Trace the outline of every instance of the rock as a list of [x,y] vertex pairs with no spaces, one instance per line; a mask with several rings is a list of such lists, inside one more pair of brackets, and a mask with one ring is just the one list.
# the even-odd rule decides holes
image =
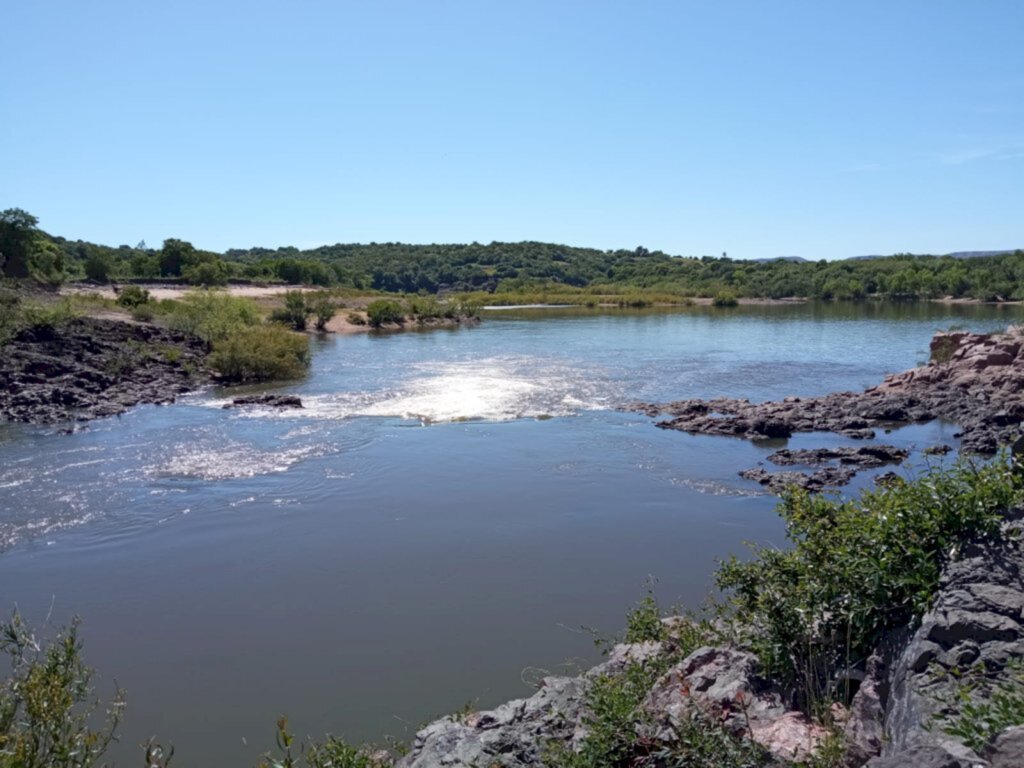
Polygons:
[[865,676],[851,702],[848,714],[843,725],[843,735],[846,752],[844,763],[849,768],[862,765],[871,758],[880,755],[884,741],[884,731],[883,726],[888,690],[887,668],[882,655],[877,651],[867,660]]
[[829,488],[838,487],[849,482],[855,474],[854,470],[835,467],[828,467],[809,474],[796,471],[770,472],[762,468],[756,468],[740,471],[738,474],[745,479],[752,480],[767,488],[771,493],[780,494],[794,486],[801,489],[816,492]]
[[119,414],[139,403],[172,402],[177,394],[197,388],[210,380],[210,374],[204,363],[210,347],[198,338],[155,326],[111,320],[81,317],[72,319],[57,327],[30,328],[21,331],[6,343],[0,356],[0,379],[7,384],[0,388],[0,420],[40,424],[79,421]]
[[697,712],[738,735],[746,737],[759,744],[781,761],[802,761],[808,759],[825,738],[828,731],[814,724],[802,713],[787,709],[777,692],[757,676],[758,662],[753,654],[729,648],[704,647],[695,651],[656,682],[643,704],[644,709],[657,721],[666,725],[657,735],[663,740],[672,741],[679,725]]
[[242,406],[261,406],[279,408],[304,408],[302,401],[298,396],[267,393],[250,395],[234,398],[232,402],[224,405],[225,409]]
[[1024,726],[1016,726],[1003,731],[997,738],[986,754],[990,762],[990,768],[1022,768],[1024,764]]
[[796,432],[829,431],[861,439],[871,439],[876,428],[942,418],[956,423],[963,429],[961,449],[986,454],[1017,438],[1024,415],[1019,393],[1024,390],[1024,345],[1016,328],[1001,334],[936,334],[931,347],[952,350],[948,358],[938,354],[929,365],[887,377],[878,385],[861,392],[841,392],[813,398],[788,398],[778,402],[753,403],[733,398],[693,399],[663,404],[636,403],[627,408],[654,417],[667,415],[655,426],[698,434],[733,436],[754,440],[785,438]]
[[[1024,630],[1021,626],[1021,611],[1024,607],[1024,554],[1019,539],[1022,529],[1019,522],[1006,523],[1004,538],[991,542],[980,542],[965,549],[960,559],[947,566],[942,576],[942,586],[931,609],[922,619],[920,625],[894,664],[890,682],[890,700],[885,719],[885,730],[889,738],[883,750],[883,757],[899,757],[925,749],[940,750],[950,760],[961,760],[963,765],[981,763],[980,757],[941,728],[941,722],[957,709],[961,684],[954,673],[970,667],[985,668],[987,677],[997,681],[1009,662],[1024,655]],[[874,767],[903,764],[871,762]]]
[[979,761],[957,756],[942,748],[934,745],[913,747],[891,756],[872,759],[865,764],[865,768],[974,768],[981,765]]

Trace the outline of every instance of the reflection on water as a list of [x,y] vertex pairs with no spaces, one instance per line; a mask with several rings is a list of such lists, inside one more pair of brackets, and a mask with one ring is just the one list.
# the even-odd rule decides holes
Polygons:
[[[621,402],[726,395],[760,400],[864,387],[924,359],[933,330],[955,325],[991,330],[1021,317],[1017,309],[952,306],[861,304],[602,312],[572,309],[489,312],[478,329],[320,339],[310,378],[286,390],[302,396],[305,410],[221,409],[223,392],[198,392],[172,407],[144,406],[65,437],[48,428],[0,427],[0,605],[18,604],[30,618],[84,616],[88,658],[108,683],[115,674],[131,701],[118,762],[138,760],[132,745],[154,733],[174,742],[186,763],[250,764],[268,746],[275,717],[286,711],[302,734],[332,731],[356,739],[407,734],[416,724],[478,697],[480,707],[529,692],[519,679],[522,668],[593,660],[590,641],[565,627],[596,626],[611,633],[652,573],[665,600],[697,605],[706,592],[715,558],[740,549],[743,539],[781,543],[783,533],[770,498],[735,472],[764,461],[770,447],[653,429],[646,418],[614,410]],[[953,426],[938,423],[903,428],[883,439],[912,449],[952,440]],[[835,435],[799,435],[788,443],[793,448],[849,444]]]

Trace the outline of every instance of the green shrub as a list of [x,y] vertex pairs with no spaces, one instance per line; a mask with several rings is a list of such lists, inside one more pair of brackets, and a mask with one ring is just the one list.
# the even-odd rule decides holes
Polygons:
[[203,261],[182,270],[182,276],[189,284],[201,286],[223,286],[227,284],[229,276],[228,267],[221,259]]
[[117,297],[117,302],[121,307],[131,308],[146,304],[150,301],[150,295],[149,291],[138,286],[134,285],[128,285],[120,290]]
[[650,641],[660,641],[665,639],[665,629],[661,619],[661,613],[653,594],[648,593],[632,611],[627,615],[627,628],[625,636],[625,643],[638,643]]
[[[294,736],[288,731],[286,718],[282,717],[278,720],[276,741],[280,756],[265,754],[258,768],[296,768],[302,763],[312,768],[384,768],[391,763],[376,759],[371,747],[356,747],[336,737],[328,736],[324,742],[297,745],[298,758],[293,752],[296,748]],[[299,757],[303,758],[300,764]]]
[[103,283],[109,282],[112,276],[114,269],[113,263],[109,257],[101,253],[92,253],[84,263],[84,272],[86,277],[90,280]]
[[39,330],[57,330],[79,314],[72,302],[66,298],[56,302],[47,304],[37,303],[22,303],[20,307],[19,328]]
[[224,339],[242,329],[256,325],[261,322],[261,315],[255,303],[248,298],[234,297],[222,292],[206,290],[189,291],[180,301],[172,303],[173,310],[169,322],[171,327],[197,336],[207,341],[214,342]]
[[949,470],[934,469],[919,479],[863,493],[857,500],[846,502],[796,491],[786,496],[778,509],[786,522],[792,549],[759,548],[748,563],[732,558],[719,568],[717,584],[729,593],[726,608],[739,627],[746,627],[744,641],[759,655],[766,675],[788,687],[806,709],[830,698],[829,681],[866,658],[886,631],[913,623],[926,611],[937,588],[942,568],[957,556],[965,542],[997,534],[1004,511],[1024,500],[1024,481],[1006,456],[979,467],[964,462]]
[[358,312],[350,312],[347,316],[347,321],[354,325],[362,326],[367,324],[367,318],[362,314]]
[[382,299],[371,302],[367,307],[367,316],[369,324],[376,328],[388,323],[404,323],[405,317],[402,306],[394,300]]
[[9,657],[10,675],[0,682],[0,765],[4,768],[85,768],[96,765],[113,739],[125,704],[119,689],[102,717],[100,703],[91,698],[90,680],[92,672],[82,661],[77,621],[58,633],[49,643],[42,642],[33,635],[16,612],[9,622],[0,623],[0,653]]
[[407,302],[407,314],[411,315],[418,320],[427,320],[441,318],[444,314],[444,308],[440,302],[433,296],[417,296],[410,298]]
[[337,306],[327,293],[317,293],[308,304],[309,309],[315,318],[315,326],[318,331],[324,331],[328,322],[333,318],[337,311]]
[[133,307],[132,306],[131,313],[132,318],[141,322],[152,322],[155,316],[155,310],[148,304],[141,304]]
[[734,307],[738,305],[738,299],[733,291],[725,290],[720,290],[714,295],[712,302],[713,306],[720,307]]
[[0,346],[16,333],[20,326],[21,314],[21,298],[13,292],[0,291]]
[[305,331],[308,320],[312,313],[312,309],[307,302],[302,291],[289,291],[284,294],[284,307],[276,310],[272,313],[270,319],[275,322],[279,322],[290,326],[298,331]]
[[298,378],[304,374],[310,363],[309,341],[307,337],[295,334],[278,325],[270,324],[237,329],[226,337],[215,341],[209,362],[224,380],[234,382],[252,382]]

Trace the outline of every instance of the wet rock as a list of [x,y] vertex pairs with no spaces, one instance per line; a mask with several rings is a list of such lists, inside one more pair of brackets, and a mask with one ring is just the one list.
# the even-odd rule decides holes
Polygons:
[[233,398],[232,402],[224,405],[225,409],[242,406],[261,406],[279,408],[304,408],[302,401],[298,396],[266,393]]
[[740,471],[738,474],[745,479],[752,480],[767,488],[771,493],[780,494],[794,486],[807,491],[816,492],[829,488],[839,487],[849,482],[856,475],[853,469],[834,467],[828,467],[808,474],[796,471],[789,471],[771,472],[761,468],[756,468]]
[[909,455],[908,451],[888,445],[869,445],[855,448],[845,447],[796,450],[782,449],[768,456],[768,460],[780,466],[803,465],[813,466],[836,462],[846,465],[862,468],[874,468],[905,461]]
[[862,392],[841,392],[814,398],[789,398],[776,402],[755,403],[734,398],[692,399],[663,404],[635,403],[626,408],[652,417],[667,416],[655,426],[698,434],[731,436],[754,440],[770,437],[784,438],[796,432],[828,431],[862,439],[873,438],[875,429],[942,418],[956,423],[962,428],[962,449],[980,453],[993,453],[999,445],[1014,441],[1024,423],[1024,406],[1019,395],[1024,389],[1024,330],[1014,327],[1000,334],[937,334],[932,341],[933,363],[885,378],[881,383]]

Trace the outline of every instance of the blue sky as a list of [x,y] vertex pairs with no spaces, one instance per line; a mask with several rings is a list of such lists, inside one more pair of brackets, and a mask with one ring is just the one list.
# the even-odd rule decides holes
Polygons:
[[825,258],[904,251],[932,252],[1024,246],[1024,1],[744,2],[459,1],[271,2],[47,2],[7,3],[0,43],[0,208],[19,206],[37,215],[47,232],[116,245],[181,237],[207,249],[374,241],[445,242],[542,240],[603,248],[647,246],[674,254]]

